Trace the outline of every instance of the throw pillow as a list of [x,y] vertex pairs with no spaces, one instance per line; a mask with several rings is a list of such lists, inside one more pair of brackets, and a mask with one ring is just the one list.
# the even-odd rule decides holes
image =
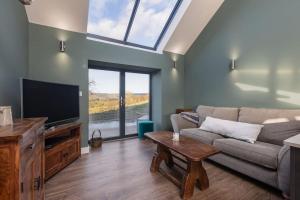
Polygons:
[[228,137],[244,141],[250,143],[254,143],[256,140],[260,132],[264,125],[252,124],[240,122],[225,120],[215,118],[211,117],[207,117],[200,127],[201,130],[207,131],[219,134]]
[[287,139],[296,135],[300,134],[300,122],[298,121],[289,121],[291,122],[286,122],[269,124],[265,124],[261,132],[258,137],[258,141],[269,143],[282,146],[283,145],[283,141]]
[[182,118],[186,119],[186,120],[198,125],[199,123],[199,117],[198,113],[192,112],[181,112],[180,115]]

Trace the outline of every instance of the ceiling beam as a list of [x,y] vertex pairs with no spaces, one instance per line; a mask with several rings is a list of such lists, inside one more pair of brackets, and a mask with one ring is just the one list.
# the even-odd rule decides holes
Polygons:
[[159,45],[161,40],[166,32],[169,26],[172,21],[172,20],[176,14],[176,13],[178,10],[181,4],[182,0],[177,0],[176,4],[171,13],[164,27],[163,28],[163,29],[158,38],[154,46],[155,51],[156,50],[158,46]]
[[123,40],[126,42],[127,42],[128,37],[131,30],[134,19],[136,15],[137,10],[140,3],[140,0],[136,0],[134,5],[133,10],[131,14],[131,15],[127,28],[125,35]]

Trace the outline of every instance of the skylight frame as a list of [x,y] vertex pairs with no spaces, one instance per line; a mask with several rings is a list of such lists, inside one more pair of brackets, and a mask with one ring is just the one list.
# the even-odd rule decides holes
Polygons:
[[139,48],[156,51],[160,43],[168,29],[180,6],[183,1],[184,0],[177,0],[177,1],[161,32],[158,37],[155,43],[154,47],[147,46],[135,43],[129,42],[128,43],[128,39],[137,11],[141,0],[135,0],[134,6],[127,27],[123,40],[116,39],[104,36],[97,35],[95,34],[87,33],[87,37],[106,41],[120,44]]

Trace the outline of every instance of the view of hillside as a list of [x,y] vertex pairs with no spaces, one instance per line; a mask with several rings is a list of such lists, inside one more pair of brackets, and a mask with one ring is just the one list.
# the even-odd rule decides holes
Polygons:
[[[149,119],[149,88],[150,78],[148,74],[144,74],[125,72],[125,81],[121,84],[120,76],[120,72],[104,70],[89,69],[89,137],[91,138],[92,133],[96,130],[101,130],[102,136],[103,138],[117,137],[121,134],[129,135],[137,133],[137,120],[142,119]],[[126,91],[125,98],[125,121],[120,121],[120,98],[119,94],[121,85],[125,86]]]
[[[100,129],[102,133],[104,138],[111,137],[119,135],[119,119],[120,115],[119,110],[119,97],[117,94],[97,93],[90,93],[89,96],[89,138],[95,129]],[[136,127],[136,119],[149,119],[149,94],[140,94],[126,93],[125,126],[126,134],[135,133],[137,132]]]
[[[111,111],[115,111],[119,109],[119,95],[117,94],[97,93],[91,93],[90,91],[89,98],[89,114],[93,114],[106,112]],[[149,98],[149,94],[135,94],[127,92],[126,93],[126,108],[139,105],[148,104]]]

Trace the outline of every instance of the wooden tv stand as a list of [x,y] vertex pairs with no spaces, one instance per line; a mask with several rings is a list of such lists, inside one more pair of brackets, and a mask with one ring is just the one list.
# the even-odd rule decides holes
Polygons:
[[81,133],[81,123],[77,122],[61,125],[54,128],[49,129],[45,131],[45,180],[47,180],[60,171],[65,167],[75,160],[80,157],[81,153],[80,145]]

